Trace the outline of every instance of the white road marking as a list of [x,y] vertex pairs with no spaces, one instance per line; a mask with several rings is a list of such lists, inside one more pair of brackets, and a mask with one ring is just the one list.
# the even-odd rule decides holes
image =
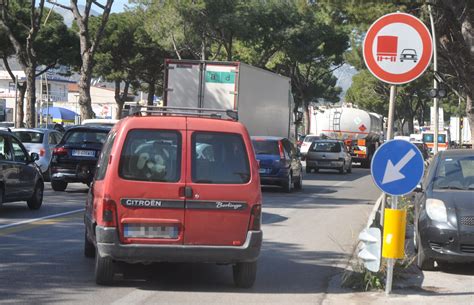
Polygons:
[[38,218],[26,220],[14,223],[4,225],[0,226],[0,230],[3,229],[17,226],[27,224],[36,222],[47,219],[56,218],[62,216],[68,215],[84,211],[84,209],[80,209],[76,210],[66,212],[50,215]]

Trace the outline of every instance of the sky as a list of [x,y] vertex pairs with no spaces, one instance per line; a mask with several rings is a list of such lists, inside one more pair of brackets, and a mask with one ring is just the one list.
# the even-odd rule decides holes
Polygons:
[[[112,12],[120,12],[124,11],[124,6],[127,5],[128,5],[128,0],[114,0],[114,2],[112,6]],[[69,5],[71,1],[67,0],[57,0],[57,3],[65,5]],[[78,4],[80,5],[84,5],[85,1],[83,0],[78,0]],[[97,11],[101,10],[93,4],[93,9]],[[104,3],[107,1],[103,0],[99,0],[98,2],[100,3]]]

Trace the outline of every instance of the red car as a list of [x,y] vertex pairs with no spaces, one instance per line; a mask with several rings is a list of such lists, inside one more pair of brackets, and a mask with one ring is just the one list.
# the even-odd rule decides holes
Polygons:
[[130,116],[117,123],[109,134],[103,148],[86,204],[85,220],[86,228],[84,253],[88,257],[95,257],[95,279],[98,284],[112,283],[117,261],[136,263],[167,262],[201,262],[233,265],[234,283],[240,287],[251,287],[255,281],[257,262],[262,242],[261,219],[261,194],[258,167],[247,130],[241,123],[213,116],[208,118],[180,114],[163,116],[158,115]]

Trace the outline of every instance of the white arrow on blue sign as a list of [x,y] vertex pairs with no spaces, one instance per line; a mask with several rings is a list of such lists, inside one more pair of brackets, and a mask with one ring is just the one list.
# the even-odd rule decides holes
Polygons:
[[383,144],[376,152],[372,159],[371,170],[372,177],[375,183],[382,191],[391,195],[398,196],[407,194],[414,190],[422,178],[424,171],[424,161],[421,153],[415,145],[405,140],[392,140]]

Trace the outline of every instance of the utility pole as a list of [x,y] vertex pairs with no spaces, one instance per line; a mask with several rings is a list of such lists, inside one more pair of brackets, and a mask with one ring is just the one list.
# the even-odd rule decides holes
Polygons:
[[[438,145],[439,123],[439,111],[438,98],[437,96],[433,98],[434,114],[434,134],[433,145],[434,143],[433,152],[435,155],[438,151]],[[437,47],[434,20],[431,7],[431,3],[428,3],[428,8],[431,26],[433,45],[433,66],[434,76],[437,72]],[[438,82],[435,76],[434,81],[434,88],[437,92],[438,88]]]

